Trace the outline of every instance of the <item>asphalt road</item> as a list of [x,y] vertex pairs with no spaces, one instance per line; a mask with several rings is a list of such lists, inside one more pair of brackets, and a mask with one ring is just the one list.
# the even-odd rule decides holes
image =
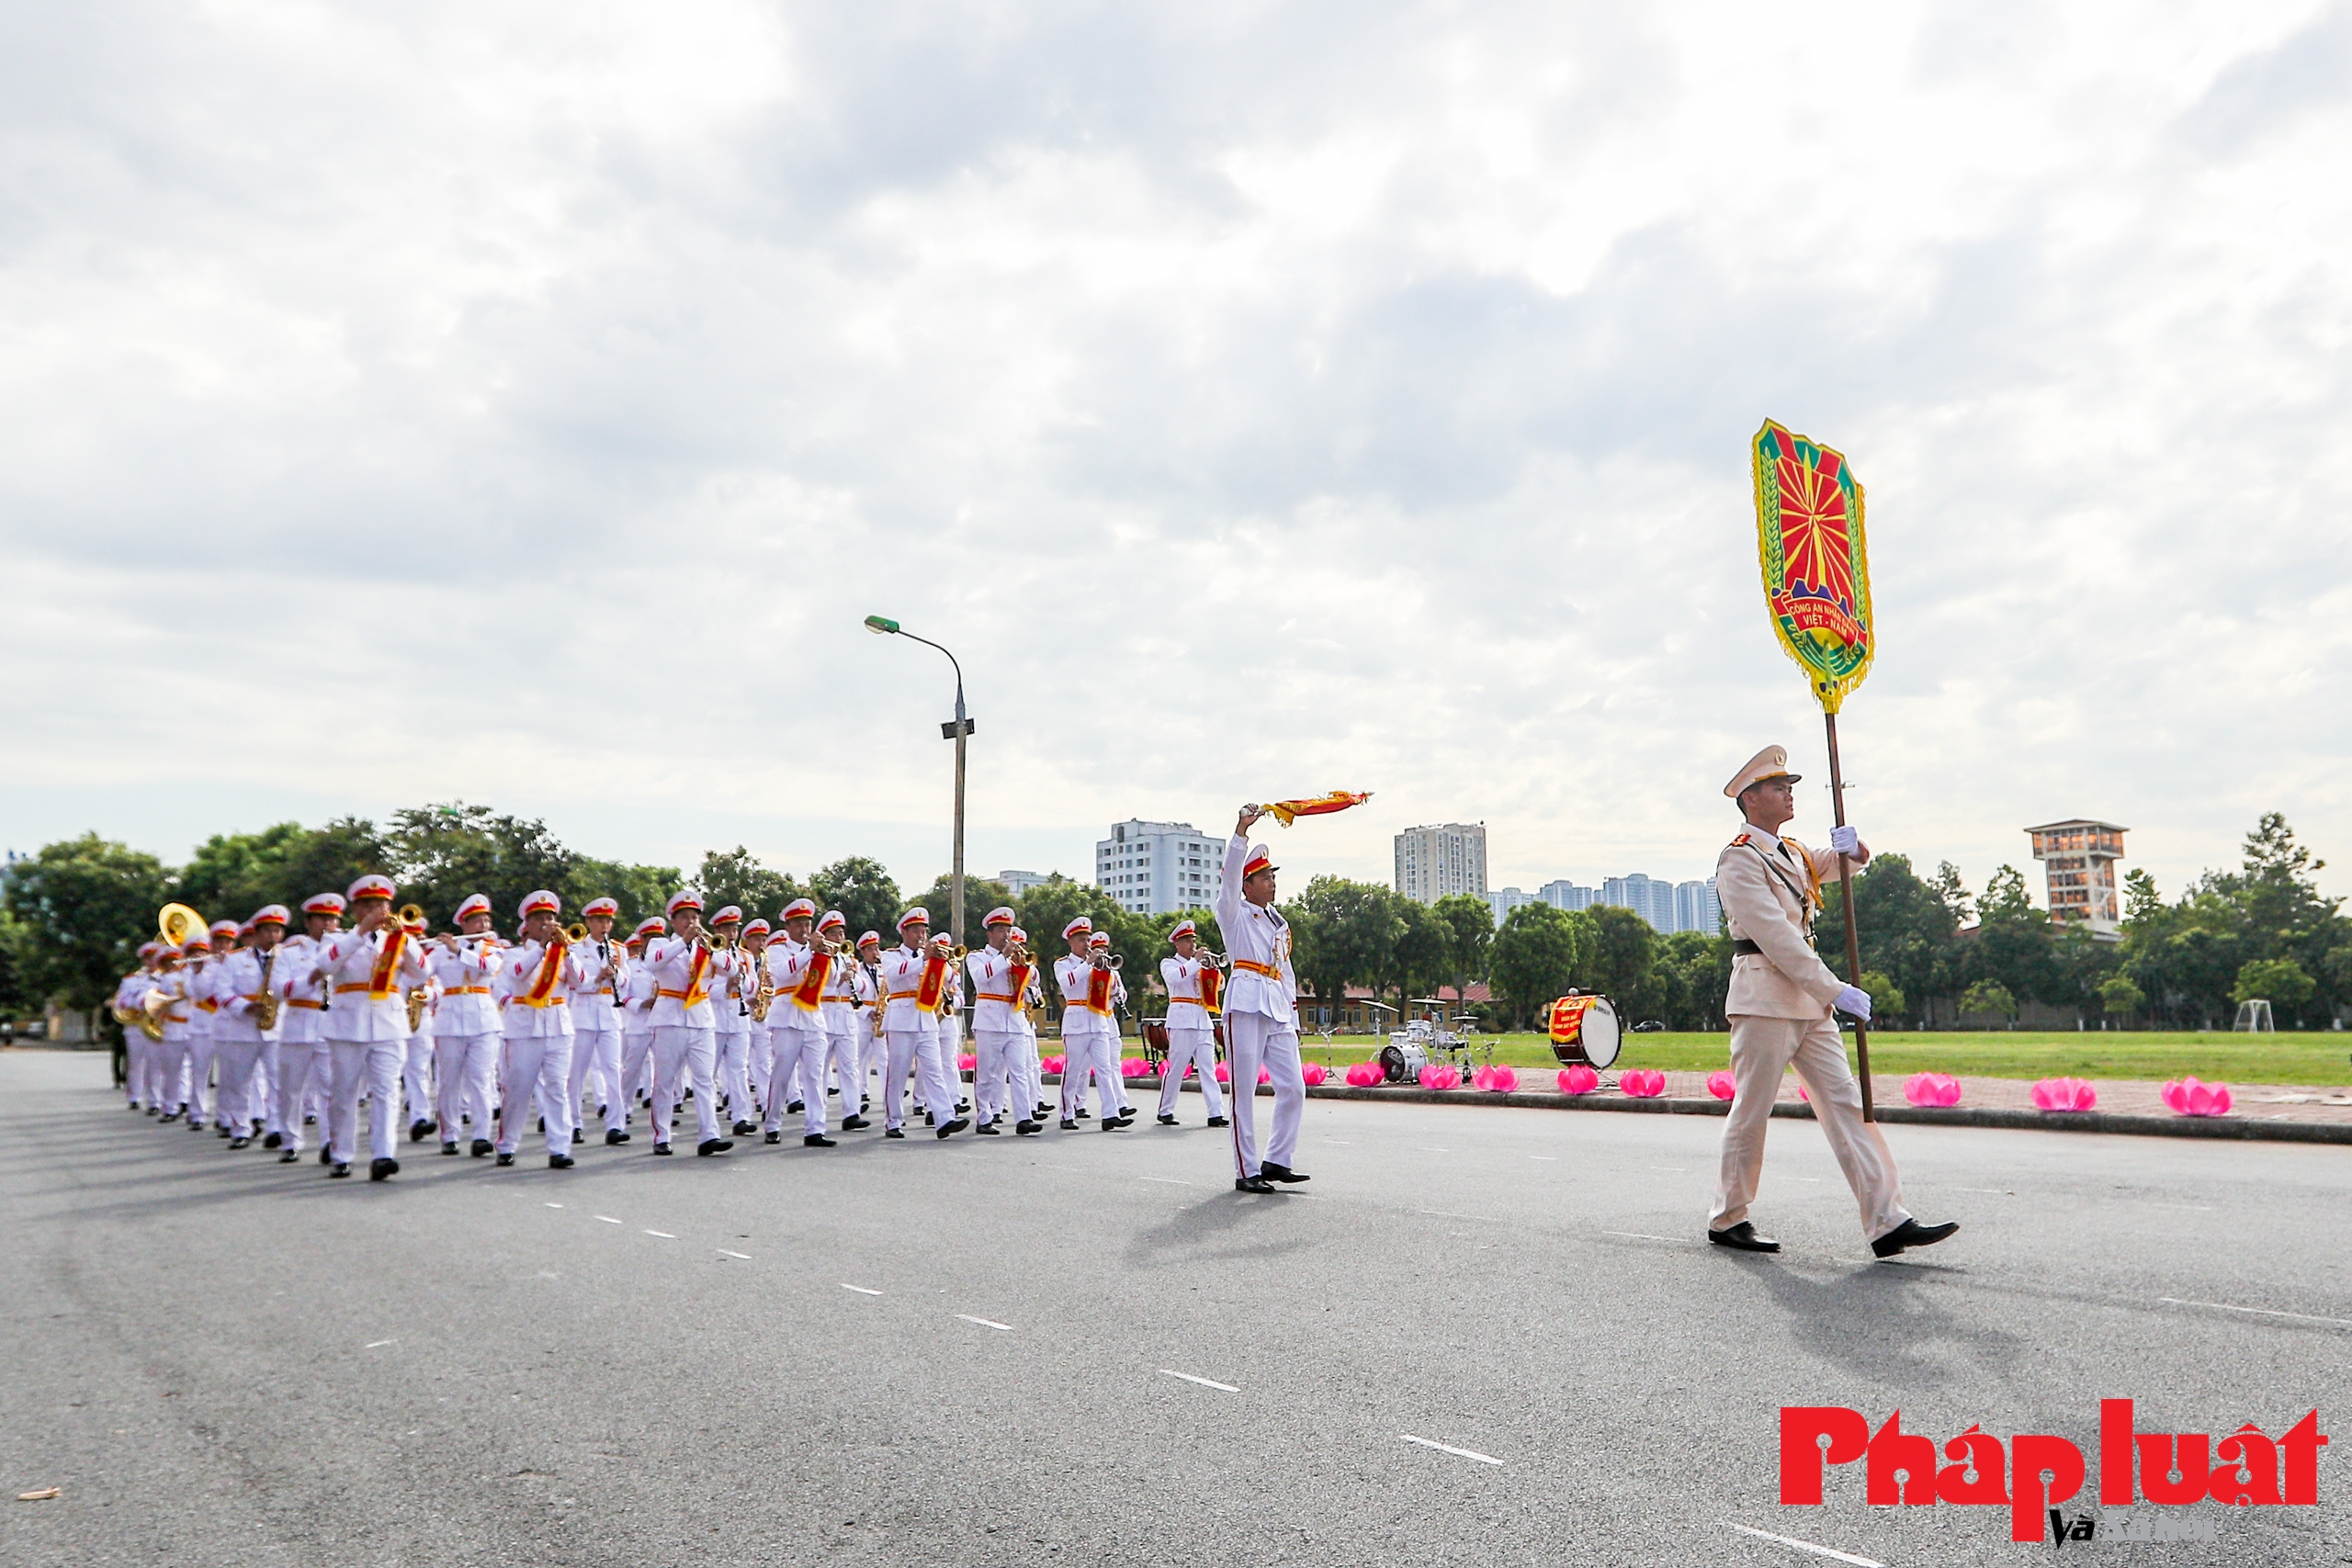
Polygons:
[[[1833,1561],[1736,1530],[1761,1529],[1890,1565],[2040,1560],[2052,1547],[2011,1545],[2004,1507],[1867,1507],[1860,1463],[1833,1471],[1823,1506],[1777,1503],[1778,1407],[1833,1404],[1944,1440],[1965,1427],[2066,1435],[2095,1462],[2099,1398],[2136,1396],[2143,1430],[2281,1433],[2308,1408],[2341,1419],[2352,1333],[2344,1224],[2352,1152],[2329,1147],[1892,1127],[1914,1211],[1964,1222],[1952,1242],[1892,1264],[1868,1261],[1851,1201],[1815,1127],[1776,1122],[1758,1218],[1788,1247],[1776,1260],[1733,1256],[1702,1240],[1720,1122],[1705,1119],[1309,1101],[1297,1194],[1233,1194],[1225,1142],[1186,1096],[1187,1129],[891,1143],[855,1134],[836,1151],[753,1147],[714,1160],[589,1145],[573,1172],[420,1155],[392,1182],[341,1181],[124,1111],[97,1055],[0,1053],[4,1495],[58,1485],[54,1501],[0,1503],[0,1562],[345,1565],[506,1563],[1798,1563]],[[2219,1541],[2130,1548],[2162,1562],[2352,1562],[2343,1476],[2352,1429],[2321,1456],[2319,1507],[2205,1510]]]

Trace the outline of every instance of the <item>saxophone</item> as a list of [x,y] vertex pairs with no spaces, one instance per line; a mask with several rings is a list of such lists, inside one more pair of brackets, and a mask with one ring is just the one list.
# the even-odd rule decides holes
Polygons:
[[777,991],[771,979],[763,951],[752,958],[757,969],[758,980],[748,1006],[749,1016],[755,1021],[763,1023],[766,1021]]
[[266,1033],[277,1027],[281,1001],[271,987],[271,977],[276,954],[274,948],[263,955],[260,991],[253,1010],[253,1015],[258,1030]]

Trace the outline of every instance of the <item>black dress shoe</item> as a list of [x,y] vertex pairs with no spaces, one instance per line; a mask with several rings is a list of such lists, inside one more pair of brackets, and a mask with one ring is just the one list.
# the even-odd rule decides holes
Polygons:
[[1106,1116],[1099,1124],[1099,1130],[1102,1132],[1124,1130],[1128,1124],[1125,1121],[1116,1117]]
[[264,1141],[264,1147],[274,1150],[282,1146],[284,1141],[282,1134],[272,1132],[267,1134]]
[[413,1122],[409,1131],[411,1142],[424,1142],[434,1130],[434,1122],[421,1118]]
[[1892,1257],[1912,1247],[1930,1246],[1949,1237],[1960,1228],[1958,1222],[1947,1222],[1931,1225],[1923,1225],[1915,1219],[1907,1219],[1894,1230],[1873,1241],[1871,1247],[1874,1255],[1881,1258]]
[[1001,1130],[992,1122],[979,1126],[976,1130],[977,1135],[1001,1135]]
[[227,1139],[233,1136],[232,1129],[225,1125],[217,1127],[216,1135],[220,1138]]
[[1235,1180],[1235,1190],[1241,1192],[1272,1194],[1279,1190],[1270,1181],[1261,1177],[1245,1177]]
[[721,1138],[706,1139],[697,1145],[697,1156],[709,1156],[729,1151],[734,1146],[731,1140]]
[[1225,1127],[1230,1125],[1228,1118],[1221,1116],[1208,1118],[1205,1124],[1210,1127]]
[[314,1114],[306,1114],[303,1118],[303,1124],[307,1126],[315,1125],[317,1119]]
[[804,1134],[804,1147],[832,1147],[837,1146],[836,1141],[830,1138],[821,1134]]
[[886,1128],[883,1135],[886,1139],[898,1140],[903,1140],[905,1134],[902,1130],[896,1128]]
[[370,1181],[381,1181],[397,1173],[400,1168],[397,1159],[387,1157],[381,1157],[371,1160]]
[[1036,1121],[1023,1119],[1018,1122],[1015,1129],[1016,1135],[1023,1136],[1035,1135],[1043,1132],[1042,1124]]
[[615,1145],[630,1142],[631,1134],[625,1130],[617,1129],[608,1129],[605,1135],[605,1141],[607,1145]]
[[776,1145],[781,1143],[781,1131],[769,1131],[763,1134],[763,1142],[767,1145]]
[[498,1167],[504,1168],[513,1167],[515,1157],[513,1153],[501,1151],[496,1156],[495,1162]]
[[1158,1124],[1164,1126],[1178,1126],[1182,1123],[1173,1113],[1163,1113],[1157,1117]]
[[799,1114],[805,1111],[805,1101],[796,1100],[788,1104],[786,1108],[786,1114]]
[[1066,1131],[1077,1131],[1077,1122],[1070,1118],[1062,1118],[1059,1122],[1060,1129]]
[[251,1140],[242,1135],[232,1138],[228,1146],[232,1150],[241,1150],[250,1145]]
[[1075,1120],[1092,1120],[1092,1113],[1082,1106],[1072,1114]]
[[572,1168],[577,1163],[571,1156],[565,1154],[553,1154],[548,1156],[548,1168],[554,1169]]
[[1261,1176],[1271,1181],[1280,1183],[1301,1183],[1311,1179],[1308,1176],[1295,1171],[1286,1166],[1273,1162],[1263,1162],[1261,1166]]
[[658,1142],[653,1145],[652,1154],[658,1156],[669,1156],[673,1155],[672,1145],[666,1142]]
[[546,1132],[545,1118],[541,1115],[537,1121],[536,1132],[542,1134]]
[[493,1152],[494,1145],[491,1140],[476,1138],[470,1141],[469,1151],[471,1157],[482,1157]]
[[334,1163],[331,1155],[331,1151],[328,1146],[322,1145],[318,1152],[319,1163],[323,1166]]
[[842,1130],[858,1130],[870,1126],[871,1122],[865,1117],[854,1115],[843,1119],[841,1124]]
[[584,1130],[576,1125],[571,1134],[571,1142],[575,1145],[584,1144]]
[[299,1152],[288,1147],[279,1155],[279,1163],[295,1163],[300,1159]]
[[748,1137],[758,1130],[757,1125],[750,1121],[739,1120],[732,1123],[731,1131],[734,1135],[741,1137]]
[[346,1163],[333,1163],[330,1169],[330,1179],[345,1179],[351,1175],[351,1166]]
[[453,1141],[445,1141],[441,1144],[439,1153],[445,1156],[455,1156],[460,1152],[458,1144]]
[[1765,1253],[1776,1253],[1781,1249],[1777,1240],[1760,1235],[1755,1230],[1751,1222],[1743,1221],[1724,1230],[1709,1229],[1708,1239],[1712,1244],[1739,1250]]
[[924,1113],[924,1125],[929,1126],[936,1126],[936,1116],[927,1109]]
[[961,1117],[956,1117],[937,1127],[936,1137],[943,1140],[956,1133],[965,1131],[969,1125],[968,1120]]

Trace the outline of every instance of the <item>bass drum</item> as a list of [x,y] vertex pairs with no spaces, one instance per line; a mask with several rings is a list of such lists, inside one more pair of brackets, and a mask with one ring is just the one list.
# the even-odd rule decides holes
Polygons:
[[1553,1004],[1550,1035],[1555,1056],[1564,1065],[1587,1064],[1597,1071],[1607,1069],[1617,1060],[1622,1048],[1623,1030],[1613,1004],[1603,996],[1577,996],[1560,998]]
[[1392,1043],[1382,1048],[1377,1058],[1383,1069],[1385,1081],[1392,1084],[1419,1081],[1420,1072],[1428,1064],[1427,1054],[1419,1044],[1408,1042],[1401,1044]]

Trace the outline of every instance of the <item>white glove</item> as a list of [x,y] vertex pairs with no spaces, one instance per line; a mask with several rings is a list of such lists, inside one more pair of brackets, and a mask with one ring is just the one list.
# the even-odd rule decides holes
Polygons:
[[1859,853],[1860,841],[1857,829],[1850,826],[1838,826],[1832,829],[1830,836],[1830,846],[1835,852],[1849,856]]
[[1871,999],[1868,993],[1857,987],[1849,985],[1843,987],[1833,1000],[1832,1007],[1867,1023],[1871,1016]]

